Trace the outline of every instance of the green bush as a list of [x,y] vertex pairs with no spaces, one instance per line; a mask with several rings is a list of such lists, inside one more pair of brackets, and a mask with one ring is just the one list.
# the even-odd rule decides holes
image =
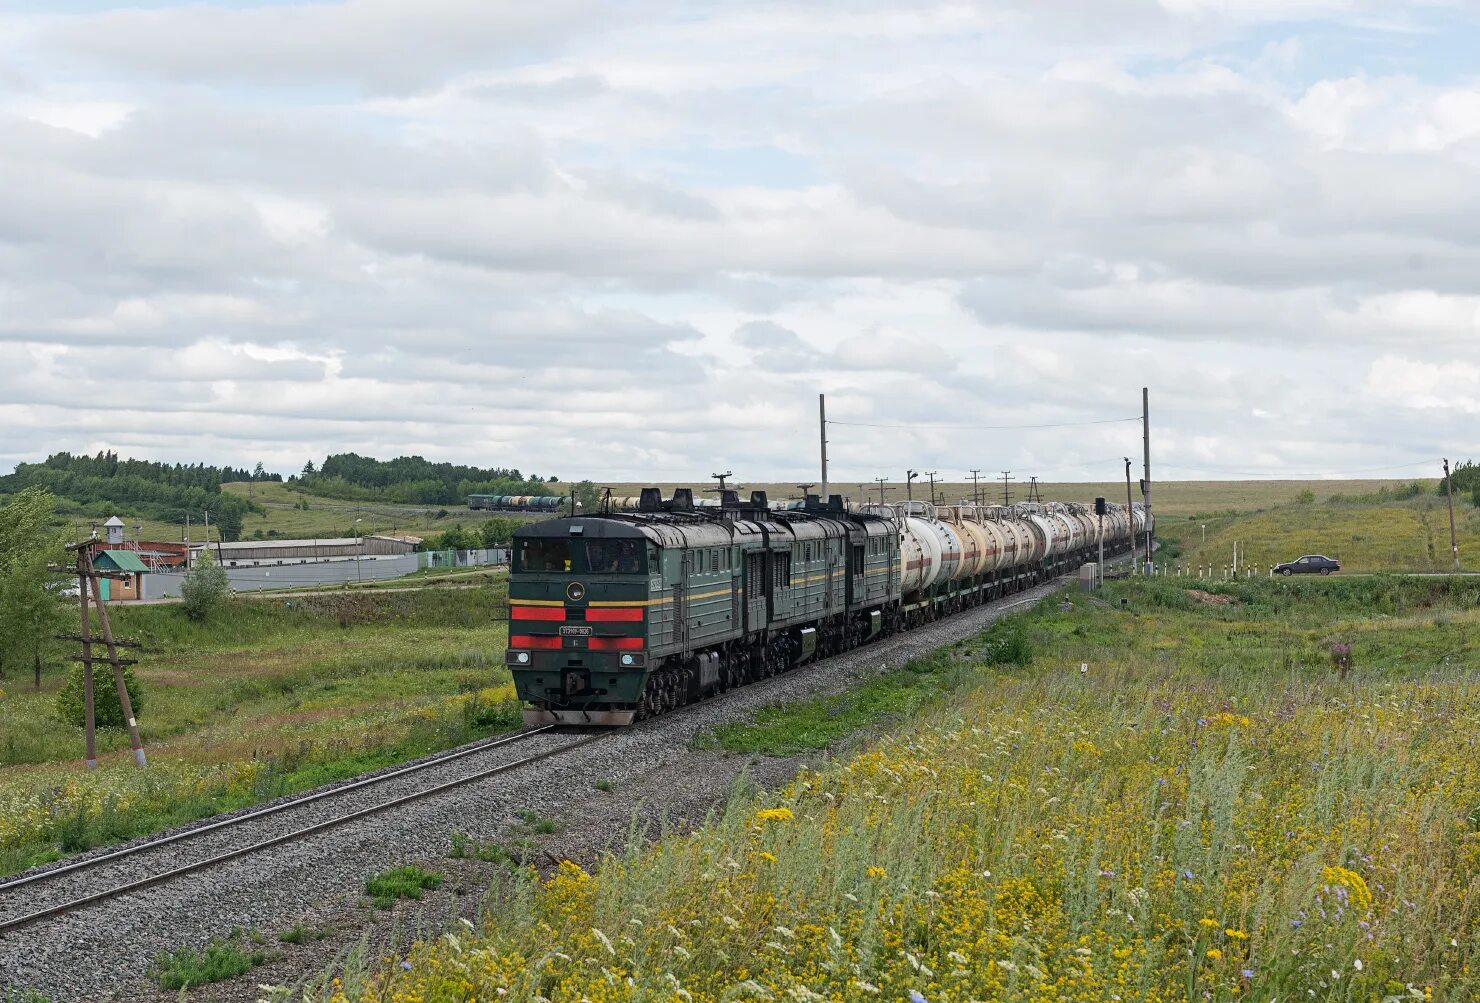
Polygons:
[[181,596],[185,613],[191,620],[202,621],[208,618],[222,603],[230,592],[230,586],[226,573],[212,557],[208,551],[203,551],[181,584]]
[[982,634],[981,654],[984,663],[989,665],[1026,667],[1031,663],[1034,655],[1033,646],[1022,622],[1016,617],[999,622]]
[[215,940],[202,949],[183,947],[157,954],[150,972],[162,990],[177,990],[221,981],[242,975],[268,960],[266,952],[259,950],[249,952],[232,943]]
[[[94,664],[93,669],[94,712],[96,726],[102,728],[121,728],[125,723],[111,666],[104,664]],[[84,666],[76,665],[70,670],[67,682],[58,694],[56,704],[57,716],[65,723],[81,727],[85,725],[84,688]],[[135,677],[131,666],[124,666],[123,671],[124,680],[136,719],[144,704],[143,690]],[[102,646],[94,645],[95,656]]]
[[403,865],[372,876],[366,882],[366,892],[380,908],[387,908],[398,898],[420,899],[423,890],[433,890],[441,886],[442,874],[428,871],[413,865]]

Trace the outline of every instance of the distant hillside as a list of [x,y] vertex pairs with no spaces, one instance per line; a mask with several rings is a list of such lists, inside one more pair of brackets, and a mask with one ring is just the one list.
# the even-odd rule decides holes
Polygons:
[[114,514],[180,525],[188,518],[197,525],[208,519],[228,542],[240,538],[244,516],[262,510],[250,500],[222,492],[221,485],[227,481],[281,480],[280,476],[266,473],[260,466],[255,472],[227,467],[175,464],[119,458],[114,452],[101,452],[94,456],[77,456],[59,451],[40,463],[20,463],[13,474],[0,477],[0,493],[12,493],[28,486],[42,486],[58,497],[61,514],[79,514],[103,518]]
[[310,461],[300,475],[289,480],[304,491],[324,497],[344,500],[434,505],[461,505],[469,494],[548,494],[547,480],[536,476],[525,477],[517,469],[483,468],[447,463],[434,463],[419,456],[400,457],[385,461],[350,453],[330,455],[317,470]]

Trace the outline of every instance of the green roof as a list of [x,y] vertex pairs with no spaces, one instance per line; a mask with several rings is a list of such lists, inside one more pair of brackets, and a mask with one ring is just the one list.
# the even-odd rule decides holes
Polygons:
[[123,550],[104,550],[96,563],[108,570],[115,570],[136,573],[141,573],[149,571],[147,567],[134,552]]

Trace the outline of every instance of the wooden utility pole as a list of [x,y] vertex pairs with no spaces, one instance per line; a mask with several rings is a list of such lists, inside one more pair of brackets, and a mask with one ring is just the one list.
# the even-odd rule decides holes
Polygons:
[[937,504],[935,488],[935,477],[938,471],[931,471],[926,474],[929,481],[930,491],[930,501],[932,505]]
[[981,500],[979,480],[980,469],[973,468],[970,473],[973,484],[973,503],[978,506],[982,504]]
[[1001,471],[1004,488],[1003,505],[1006,506],[1010,505],[1009,481],[1014,478],[1010,478],[1010,471]]
[[821,498],[825,502],[829,494],[826,417],[825,412],[825,394],[818,393],[819,411],[820,450],[821,466]]
[[1152,507],[1152,479],[1150,461],[1151,455],[1149,431],[1149,388],[1143,387],[1143,432],[1144,472],[1143,491],[1147,528],[1145,546],[1145,558],[1147,566],[1151,566],[1153,558]]
[[84,668],[83,685],[85,745],[85,760],[87,769],[94,771],[97,767],[95,732],[95,710],[93,686],[91,630],[90,622],[88,572],[91,566],[87,556],[86,543],[77,549],[77,564],[81,618],[82,660]]
[[1125,457],[1125,473],[1127,497],[1127,513],[1131,530],[1131,554],[1133,569],[1138,560],[1137,555],[1138,545],[1134,522],[1134,514],[1131,487],[1131,457]]
[[[101,629],[108,652],[108,659],[112,668],[121,710],[129,733],[133,757],[138,768],[146,766],[147,761],[123,672],[123,665],[112,632],[106,608],[101,599],[99,576],[94,574],[89,576],[91,589],[98,608]],[[86,674],[91,675],[91,664],[86,668]]]
[[1453,504],[1453,485],[1450,467],[1448,459],[1444,458],[1443,463],[1447,494],[1449,525],[1451,536],[1451,545],[1454,571],[1460,571],[1460,564]]
[[[90,542],[71,546],[76,553],[81,615],[80,634],[62,639],[81,641],[83,652],[80,660],[83,665],[84,724],[87,768],[95,769],[97,764],[95,733],[95,696],[93,684],[93,665],[106,661],[112,669],[121,711],[128,729],[135,762],[138,767],[147,766],[147,761],[123,672],[124,666],[137,663],[133,660],[124,660],[119,655],[119,647],[138,647],[134,643],[117,641],[113,636],[106,606],[102,598],[100,581],[102,577],[120,577],[96,570],[92,565]],[[90,600],[97,608],[101,633],[108,652],[106,659],[95,657],[90,612]]]
[[887,477],[880,477],[873,479],[879,484],[880,494],[880,506],[886,504],[885,497],[885,488],[884,486],[888,479]]

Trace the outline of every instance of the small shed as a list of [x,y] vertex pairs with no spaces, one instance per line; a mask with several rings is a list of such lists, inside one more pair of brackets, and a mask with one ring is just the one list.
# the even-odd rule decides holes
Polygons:
[[93,558],[93,566],[99,570],[121,573],[123,578],[100,578],[100,592],[104,600],[136,600],[142,597],[141,576],[149,570],[136,553],[126,550],[106,549],[96,553]]

